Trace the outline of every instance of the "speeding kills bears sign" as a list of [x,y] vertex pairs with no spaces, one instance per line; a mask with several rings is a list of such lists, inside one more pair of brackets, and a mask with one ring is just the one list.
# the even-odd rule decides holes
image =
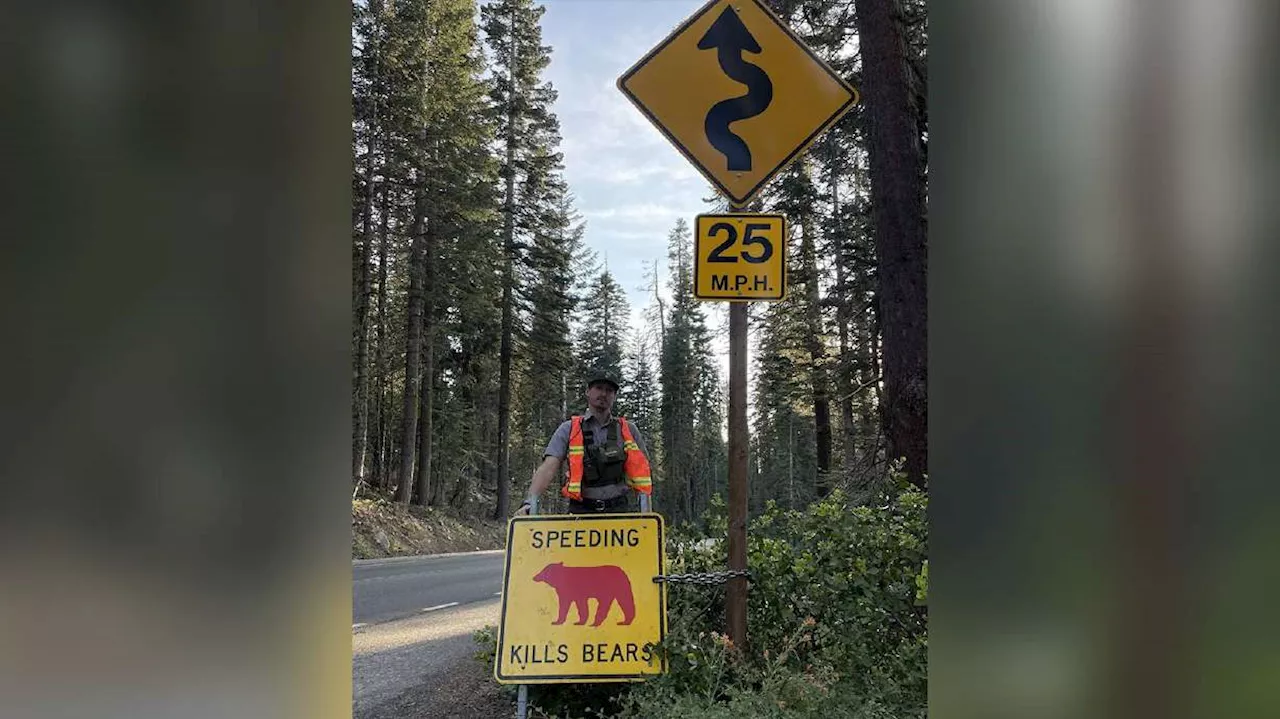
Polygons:
[[663,523],[659,514],[517,517],[509,522],[501,620],[494,671],[497,682],[520,684],[636,680],[667,670],[655,647],[666,634],[666,585],[652,580],[663,572]]

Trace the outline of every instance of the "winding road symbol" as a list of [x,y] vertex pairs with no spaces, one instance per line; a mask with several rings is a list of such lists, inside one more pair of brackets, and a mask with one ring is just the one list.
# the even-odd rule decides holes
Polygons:
[[720,67],[728,77],[747,86],[747,94],[716,103],[707,113],[704,123],[704,130],[710,144],[726,157],[729,171],[749,171],[753,168],[750,148],[744,140],[729,128],[732,123],[759,115],[769,107],[773,98],[773,84],[766,72],[758,66],[747,62],[743,57],[744,52],[760,54],[761,46],[738,17],[732,7],[727,6],[699,41],[697,47],[702,50],[716,49]]

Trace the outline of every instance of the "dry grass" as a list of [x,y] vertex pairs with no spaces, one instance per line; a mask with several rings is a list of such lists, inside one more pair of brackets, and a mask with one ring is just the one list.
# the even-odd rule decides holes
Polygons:
[[505,546],[506,522],[493,521],[486,516],[477,517],[449,508],[408,507],[381,499],[357,499],[352,501],[352,551],[355,559],[500,549]]

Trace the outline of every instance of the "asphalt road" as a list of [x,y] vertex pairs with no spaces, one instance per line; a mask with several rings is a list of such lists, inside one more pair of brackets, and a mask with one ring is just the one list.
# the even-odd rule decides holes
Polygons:
[[357,719],[486,719],[511,714],[510,699],[502,695],[490,676],[491,671],[473,658],[477,648],[470,634],[481,627],[498,624],[504,551],[353,562],[353,716]]
[[493,599],[500,595],[504,562],[504,551],[495,551],[370,561],[353,563],[353,629],[368,625]]

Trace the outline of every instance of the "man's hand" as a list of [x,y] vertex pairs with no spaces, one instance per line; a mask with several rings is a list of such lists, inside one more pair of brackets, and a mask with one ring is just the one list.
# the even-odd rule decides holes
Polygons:
[[545,455],[541,463],[534,473],[525,499],[521,506],[516,510],[515,515],[519,516],[529,514],[532,506],[542,494],[560,468],[563,458],[549,455]]

